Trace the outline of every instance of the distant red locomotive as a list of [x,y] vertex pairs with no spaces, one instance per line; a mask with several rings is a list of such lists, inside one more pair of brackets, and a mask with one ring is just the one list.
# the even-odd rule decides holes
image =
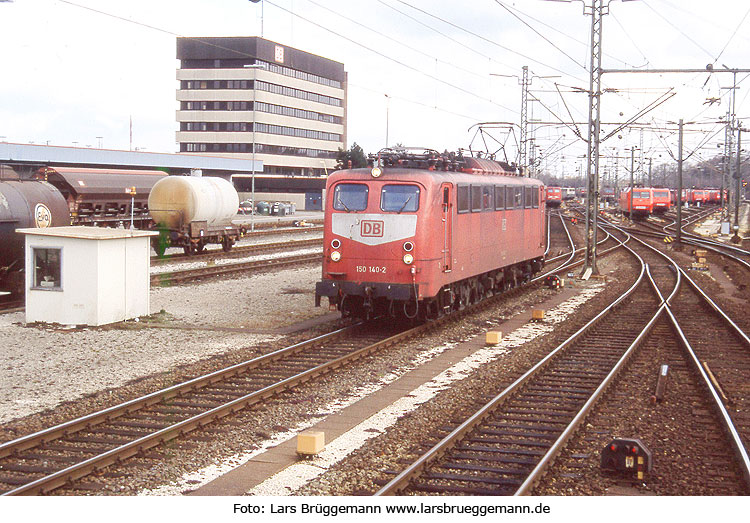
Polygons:
[[654,204],[652,192],[652,188],[635,187],[631,198],[630,188],[629,187],[620,192],[619,207],[623,213],[633,217],[646,217],[652,213]]
[[697,205],[704,205],[708,203],[709,199],[709,191],[701,189],[692,189],[690,193],[690,197],[689,201]]
[[[652,214],[661,214],[667,212],[673,205],[672,201],[673,197],[668,188],[655,187],[634,187],[632,202],[632,213],[634,217],[641,217],[648,216]],[[620,194],[619,205],[621,211],[626,214],[631,214],[630,205],[631,201],[630,196],[630,187],[623,190]]]
[[546,198],[548,207],[559,207],[562,202],[562,187],[546,187]]
[[316,286],[316,306],[324,296],[343,316],[368,317],[387,314],[401,318],[433,319],[527,280],[542,268],[546,233],[544,187],[540,181],[516,175],[509,166],[488,160],[440,154],[428,150],[417,155],[403,149],[381,150],[375,167],[339,171],[332,174],[327,181],[322,279]]
[[666,213],[672,207],[671,195],[668,188],[651,188],[653,204],[652,212],[658,214]]

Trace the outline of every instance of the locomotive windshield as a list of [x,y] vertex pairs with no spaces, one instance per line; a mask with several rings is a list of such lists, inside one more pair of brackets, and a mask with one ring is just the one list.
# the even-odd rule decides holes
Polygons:
[[349,212],[354,211],[362,211],[366,209],[368,197],[368,186],[363,184],[342,183],[337,185],[334,190],[333,201],[333,209]]
[[633,197],[636,198],[646,198],[646,199],[650,198],[650,192],[648,191],[641,191],[635,190],[633,193]]
[[381,210],[387,212],[416,212],[419,207],[419,200],[420,190],[418,186],[412,185],[384,185],[381,191]]

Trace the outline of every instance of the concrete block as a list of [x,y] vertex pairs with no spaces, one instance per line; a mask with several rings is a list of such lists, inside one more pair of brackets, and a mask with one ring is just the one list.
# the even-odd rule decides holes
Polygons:
[[499,344],[502,340],[502,331],[488,331],[486,334],[486,345],[495,345]]
[[316,455],[322,450],[325,444],[324,431],[307,431],[299,434],[297,438],[297,453],[303,455]]
[[543,320],[544,319],[545,311],[541,309],[532,309],[532,320],[539,321]]

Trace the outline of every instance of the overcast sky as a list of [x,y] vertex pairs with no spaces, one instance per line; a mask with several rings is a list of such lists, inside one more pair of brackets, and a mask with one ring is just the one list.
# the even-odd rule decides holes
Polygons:
[[[389,142],[443,149],[484,148],[472,125],[484,121],[515,123],[514,131],[496,130],[487,139],[493,151],[503,145],[511,161],[516,155],[521,92],[517,76],[526,64],[533,79],[529,118],[546,122],[586,122],[588,106],[588,80],[591,17],[584,13],[582,1],[504,0],[439,1],[430,0],[265,0],[264,6],[245,0],[17,0],[0,2],[0,141],[129,149],[129,120],[133,121],[133,146],[151,151],[176,152],[175,36],[259,36],[342,62],[349,74],[348,139],[372,153],[385,145],[387,112]],[[612,0],[603,25],[603,68],[706,68],[750,68],[750,3],[746,0]],[[648,128],[623,130],[602,143],[603,154],[629,155],[627,148],[643,145],[644,154],[660,163],[676,152],[675,122],[681,118],[687,122],[686,149],[704,145],[690,160],[710,159],[725,136],[717,120],[727,113],[733,74],[605,74],[602,108],[604,136],[673,89],[674,96],[638,120]],[[539,124],[532,133],[547,170],[570,175],[580,166],[585,147],[571,126]],[[736,115],[750,118],[747,73],[737,74]]]

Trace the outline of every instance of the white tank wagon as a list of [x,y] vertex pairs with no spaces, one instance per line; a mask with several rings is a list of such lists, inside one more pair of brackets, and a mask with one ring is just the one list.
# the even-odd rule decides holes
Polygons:
[[221,178],[211,177],[169,176],[156,183],[151,190],[148,201],[149,210],[156,227],[161,233],[153,242],[153,246],[158,255],[162,255],[167,246],[182,247],[186,254],[202,252],[209,243],[221,244],[224,251],[229,251],[240,236],[240,229],[231,222],[232,218],[236,215],[239,204],[239,198],[237,192],[231,183]]

